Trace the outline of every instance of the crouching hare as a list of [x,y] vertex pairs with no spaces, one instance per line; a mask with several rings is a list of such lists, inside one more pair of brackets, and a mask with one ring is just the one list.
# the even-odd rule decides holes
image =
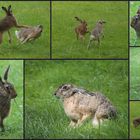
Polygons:
[[70,125],[74,127],[79,125],[83,123],[88,117],[90,117],[94,120],[92,122],[93,126],[97,126],[100,127],[100,125],[104,119],[111,119],[116,117],[117,113],[116,109],[106,97],[100,93],[98,93],[90,92],[84,89],[76,87],[75,85],[69,84],[64,84],[57,89],[54,95],[57,97],[59,97],[63,102],[64,109],[66,114],[70,119],[71,120]]
[[135,118],[133,121],[133,124],[135,128],[139,126],[140,124],[140,116],[139,118]]
[[13,85],[7,81],[8,79],[8,73],[10,66],[6,69],[4,76],[4,82],[0,76],[0,127],[1,131],[5,131],[3,122],[4,120],[8,115],[10,111],[11,98],[12,99],[16,98],[17,95]]
[[40,37],[43,30],[43,26],[42,25],[38,25],[34,27],[24,28],[20,29],[22,30],[16,31],[15,32],[17,38],[17,40],[18,38],[21,43],[22,44],[23,44],[29,41],[34,40]]

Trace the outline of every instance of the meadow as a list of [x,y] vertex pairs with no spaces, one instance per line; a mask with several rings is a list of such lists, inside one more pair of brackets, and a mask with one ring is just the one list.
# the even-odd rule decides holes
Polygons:
[[140,71],[139,73],[140,69],[140,60],[139,62],[140,58],[140,48],[131,48],[130,51],[130,99],[135,100],[139,100],[140,98],[140,84],[139,86],[140,80]]
[[[30,26],[43,25],[43,31],[41,37],[37,39],[34,41],[26,43],[22,45],[19,42],[16,38],[15,34],[15,30],[19,30],[14,28],[13,28],[9,31],[11,31],[12,39],[12,44],[9,44],[8,39],[9,39],[8,34],[7,32],[4,33],[3,38],[3,42],[4,43],[0,44],[0,58],[49,58],[50,56],[50,3],[48,2],[32,2],[21,2],[15,1],[17,2],[11,1],[8,1],[4,2],[0,2],[0,5],[8,7],[10,4],[12,7],[12,9],[13,13],[17,20],[20,25],[26,25]],[[5,12],[1,9],[0,10],[0,19],[1,19],[5,16]]]
[[[136,1],[131,2],[133,1],[131,1],[130,4],[130,19],[129,19],[131,23],[131,18],[136,15],[139,5],[140,7],[140,2]],[[129,27],[130,29],[130,46],[140,46],[140,40],[137,40],[136,42],[136,37],[137,39],[135,31],[133,28]]]
[[17,94],[17,96],[15,100],[12,100],[11,105],[11,110],[9,115],[5,120],[4,122],[5,126],[5,132],[0,132],[0,139],[22,139],[23,137],[23,61],[19,60],[0,60],[0,76],[3,77],[4,72],[6,68],[10,65],[10,68],[8,81],[13,84],[16,90]]
[[139,126],[136,128],[134,128],[133,123],[132,123],[134,119],[140,117],[140,109],[139,111],[140,105],[140,101],[131,101],[130,104],[130,138],[133,139],[140,139],[140,126]]
[[[99,2],[95,1],[89,2],[72,2],[68,1],[66,2],[62,1],[64,2],[52,2],[52,49],[53,55],[52,53],[53,58],[127,58],[128,56],[128,3],[126,2],[105,2],[101,1]],[[90,32],[94,28],[97,22],[97,21],[102,19],[106,21],[106,23],[104,27],[104,31],[105,37],[101,40],[101,44],[102,45],[98,46],[96,41],[95,45],[91,45],[91,49],[87,50],[87,46],[89,41],[89,34],[86,35],[85,40],[77,40],[76,35],[74,29],[80,23],[73,17],[77,16],[82,19],[84,19],[87,21],[89,30]]]
[[[127,139],[128,137],[128,67],[128,61],[108,61],[102,60],[98,61],[94,60],[84,60],[78,61],[66,60],[46,61],[30,60],[25,62],[25,138],[30,139],[37,138],[49,138],[56,139],[61,138],[77,139],[75,138],[84,139],[95,139],[99,138],[108,139],[112,138],[113,139]],[[116,108],[118,113],[117,119],[108,121],[103,124],[100,129],[96,129],[91,125],[91,120],[87,120],[82,126],[74,129],[68,127],[70,121],[64,112],[62,104],[53,94],[58,87],[65,83],[71,83],[89,90],[92,91],[99,91],[103,93],[107,97],[108,97]]]

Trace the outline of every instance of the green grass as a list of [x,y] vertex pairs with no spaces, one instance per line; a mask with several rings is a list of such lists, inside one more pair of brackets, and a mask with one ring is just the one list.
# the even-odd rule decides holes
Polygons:
[[[49,22],[50,16],[50,6],[49,2],[25,2],[21,2],[8,1],[4,2],[0,2],[1,7],[2,6],[6,6],[6,7],[11,4],[12,5],[13,13],[17,19],[18,23],[24,25],[34,26],[39,25],[43,25],[43,31],[41,37],[34,41],[28,43],[22,44],[24,45],[19,45],[19,41],[16,39],[15,32],[16,29],[14,28],[10,30],[12,35],[12,44],[9,44],[8,39],[8,33],[6,32],[4,33],[3,38],[3,42],[4,43],[0,44],[0,58],[49,58],[50,52],[50,41],[49,43],[50,37],[50,24],[49,26],[50,20]],[[4,10],[3,12],[1,8],[0,11],[0,19],[2,19],[5,15]]]
[[[25,101],[25,118],[26,122],[25,131],[25,137],[28,138],[68,138],[72,139],[77,138],[81,139],[86,138],[100,138],[107,139],[111,138],[113,139],[118,138],[122,138],[124,139],[128,137],[128,75],[128,61],[98,61],[94,60],[88,61],[89,60],[79,61],[77,60],[73,61],[69,60],[61,61],[30,61],[25,61],[25,88],[26,86],[25,93],[26,94]],[[91,123],[91,120],[87,120],[81,127],[74,129],[69,128],[68,125],[70,121],[64,112],[61,102],[57,99],[53,95],[56,89],[63,83],[72,83],[76,85],[92,91],[100,91],[112,101],[113,105],[117,108],[118,114],[118,119],[106,122],[106,125],[101,126],[101,130],[99,133],[99,130],[94,128]]]
[[[130,21],[131,23],[131,19],[135,14],[136,16],[136,13],[138,9],[139,5],[140,7],[140,2],[136,1],[132,2],[131,0],[130,5]],[[132,46],[136,46],[134,45],[139,46],[140,46],[140,40],[136,40],[138,41],[135,43],[136,39],[136,34],[134,29],[130,27],[130,45]]]
[[139,62],[140,58],[140,48],[131,48],[130,51],[130,98],[133,100],[139,100],[140,98],[140,87],[139,82],[140,84],[140,71],[139,73],[140,69],[140,60]]
[[133,124],[133,120],[136,118],[140,117],[140,110],[137,108],[140,108],[140,102],[132,101],[130,103],[130,138],[133,139],[140,139],[140,126],[139,126],[136,128],[134,128]]
[[[52,5],[52,30],[53,36],[52,34],[53,40],[52,44],[53,48],[53,58],[127,58],[128,56],[127,52],[128,50],[128,2],[99,2],[95,1],[97,2],[53,2]],[[87,46],[89,41],[89,34],[87,34],[85,40],[83,41],[79,40],[77,41],[74,29],[79,23],[75,20],[74,16],[77,16],[81,18],[86,20],[88,24],[89,30],[92,31],[93,27],[95,27],[97,21],[101,19],[103,19],[107,22],[104,29],[105,38],[101,40],[101,44],[99,48],[96,44],[96,46],[91,46],[90,50],[87,50]]]
[[5,120],[5,123],[4,121],[6,131],[4,132],[0,132],[0,139],[22,139],[23,137],[23,61],[19,60],[0,60],[0,76],[3,76],[5,70],[10,63],[10,67],[11,66],[9,73],[9,79],[8,81],[13,84],[16,90],[18,96],[15,98],[16,102],[13,101],[15,100],[12,100],[11,105],[11,111],[9,115]]

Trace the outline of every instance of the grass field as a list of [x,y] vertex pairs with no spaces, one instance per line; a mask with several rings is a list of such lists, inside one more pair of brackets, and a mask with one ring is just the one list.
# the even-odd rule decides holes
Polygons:
[[[52,44],[53,48],[53,58],[124,58],[128,57],[127,50],[128,52],[128,6],[127,2],[93,2],[72,2],[68,1],[70,2],[52,2],[52,26],[53,40]],[[105,25],[104,31],[105,37],[101,40],[101,44],[99,48],[96,44],[96,46],[91,46],[90,50],[87,50],[87,46],[89,41],[89,34],[87,34],[85,39],[84,41],[78,40],[77,42],[76,36],[74,31],[75,27],[80,23],[74,19],[75,15],[81,18],[86,20],[88,24],[89,30],[92,31],[93,27],[95,27],[97,21],[101,19],[105,20],[107,22]]]
[[[32,2],[21,2],[7,1],[5,2],[0,2],[0,5],[3,6],[9,6],[10,4],[12,5],[13,13],[17,19],[18,23],[20,24],[32,26],[41,25],[39,24],[43,25],[43,31],[41,37],[34,41],[28,43],[22,44],[24,45],[19,45],[19,41],[16,39],[15,32],[16,29],[15,28],[11,29],[12,39],[12,44],[9,44],[8,39],[8,34],[9,33],[5,32],[3,38],[3,42],[4,43],[0,44],[0,58],[49,58],[50,56],[50,24],[49,26],[50,20],[50,3],[48,2]],[[5,12],[0,9],[0,19],[1,19],[5,16]]]
[[5,120],[5,127],[6,131],[4,132],[0,132],[0,139],[22,139],[23,137],[23,61],[19,60],[15,61],[16,60],[0,60],[0,76],[3,76],[5,70],[10,63],[11,68],[9,72],[9,79],[8,81],[12,83],[12,85],[13,83],[17,93],[16,101],[15,103],[13,99],[12,101],[11,104],[11,111],[9,115]]
[[[91,60],[79,61],[77,60],[73,61],[69,60],[61,61],[30,61],[25,61],[25,85],[26,89],[25,90],[26,94],[25,101],[25,120],[26,118],[25,137],[28,138],[68,138],[73,139],[77,138],[82,139],[87,138],[101,138],[105,139],[112,138],[122,138],[124,139],[128,137],[128,80],[127,61],[97,61]],[[53,94],[58,87],[64,83],[72,83],[85,88],[92,91],[100,91],[112,101],[113,105],[117,108],[118,114],[118,119],[106,122],[106,125],[101,126],[101,130],[96,129],[91,125],[91,120],[87,120],[82,126],[78,128],[72,129],[68,127],[69,121],[68,117],[65,114],[61,103]]]
[[[136,13],[138,9],[139,5],[140,7],[140,2],[136,1],[132,2],[131,0],[130,5],[130,21],[131,23],[131,19],[135,14],[136,16]],[[130,27],[130,45],[132,46],[136,46],[134,45],[139,46],[140,46],[140,40],[139,40],[136,41],[136,36],[135,30],[134,29]],[[135,40],[136,42],[136,43],[135,44]]]
[[140,98],[140,83],[139,85],[140,81],[140,60],[139,62],[140,58],[140,48],[131,48],[130,51],[130,98],[133,100],[139,100]]
[[136,128],[134,128],[132,121],[133,123],[133,119],[140,117],[140,108],[139,110],[140,106],[140,101],[131,101],[130,104],[130,138],[133,139],[140,139],[140,126],[139,126]]

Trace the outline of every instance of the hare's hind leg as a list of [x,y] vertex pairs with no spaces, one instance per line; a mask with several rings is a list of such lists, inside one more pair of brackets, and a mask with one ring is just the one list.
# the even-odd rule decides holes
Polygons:
[[87,49],[89,49],[92,41],[94,41],[90,38],[89,42],[87,46]]
[[5,131],[3,121],[3,120],[0,116],[0,127],[2,132],[4,132]]
[[93,119],[92,123],[95,128],[99,128],[100,130],[100,125],[102,124],[103,120],[101,116],[99,115],[97,114],[99,113],[96,113]]
[[3,35],[0,31],[0,45],[2,42],[2,35]]
[[29,40],[32,36],[32,34],[28,35],[25,39],[24,37],[24,40],[20,43],[23,44],[29,41]]
[[9,41],[10,45],[12,43],[11,34],[9,30],[8,29]]
[[71,127],[75,127],[77,122],[77,120],[71,120],[70,124],[68,125]]
[[91,114],[86,114],[82,115],[82,116],[78,121],[76,125],[78,126],[82,124],[87,118],[91,116]]

